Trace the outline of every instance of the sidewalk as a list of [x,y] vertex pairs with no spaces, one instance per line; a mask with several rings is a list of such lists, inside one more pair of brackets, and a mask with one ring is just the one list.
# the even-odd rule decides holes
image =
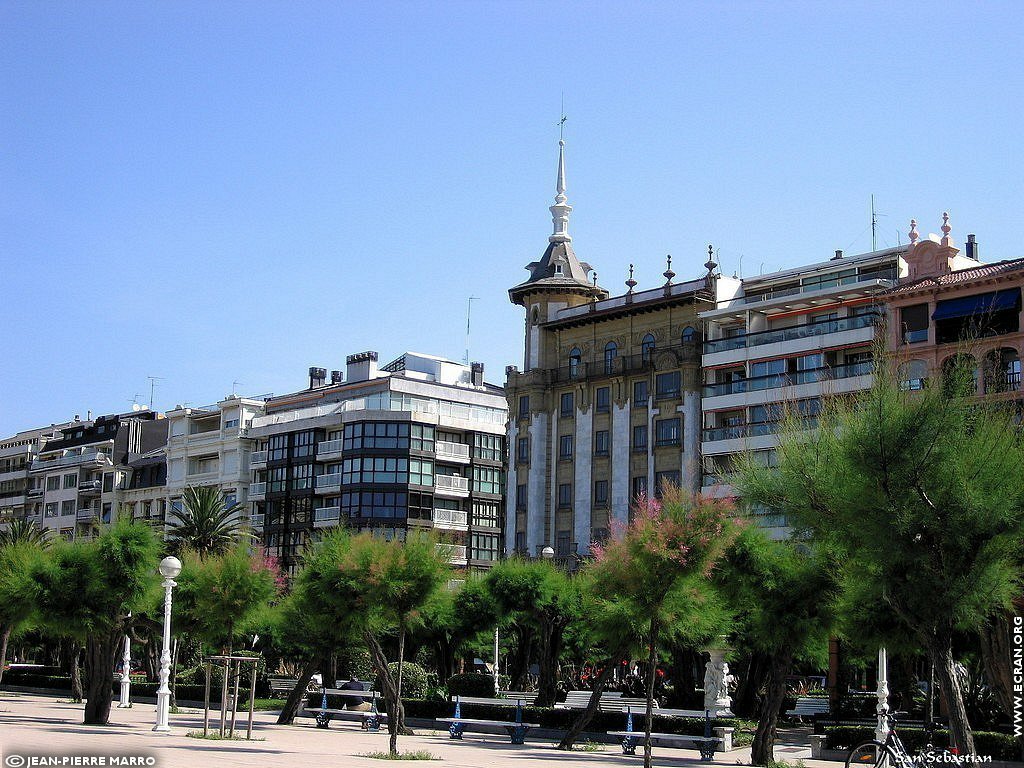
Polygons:
[[[253,768],[258,765],[279,768],[306,768],[310,766],[384,766],[388,763],[364,757],[367,752],[387,751],[388,733],[365,733],[354,723],[336,722],[328,729],[318,729],[310,718],[299,718],[293,726],[276,726],[276,713],[255,713],[253,741],[213,741],[186,737],[186,731],[202,730],[202,711],[191,710],[170,716],[171,734],[154,734],[155,708],[153,704],[137,704],[130,709],[112,709],[110,726],[82,726],[82,706],[51,697],[0,691],[0,752],[6,760],[11,755],[121,755],[152,756],[159,768]],[[550,741],[528,740],[525,746],[511,745],[505,736],[466,733],[462,742],[450,740],[445,730],[417,730],[417,735],[399,737],[399,750],[426,750],[451,768],[507,768],[527,766],[614,768],[642,765],[642,756],[623,756],[617,745],[592,745],[598,751],[561,752]],[[698,751],[654,746],[654,764],[661,766],[701,766]],[[792,761],[803,758],[807,767],[836,768],[834,763],[806,760],[809,750],[791,743],[777,747],[776,758]],[[717,754],[712,765],[750,764],[749,749],[738,749],[726,754]],[[240,712],[237,732],[245,733],[244,718]]]

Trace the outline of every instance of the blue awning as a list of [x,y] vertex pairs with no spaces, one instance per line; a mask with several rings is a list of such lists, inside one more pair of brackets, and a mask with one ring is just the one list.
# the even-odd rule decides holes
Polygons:
[[988,314],[994,312],[1019,308],[1020,302],[1020,288],[1006,290],[947,300],[938,302],[935,311],[932,316],[932,320],[939,320]]

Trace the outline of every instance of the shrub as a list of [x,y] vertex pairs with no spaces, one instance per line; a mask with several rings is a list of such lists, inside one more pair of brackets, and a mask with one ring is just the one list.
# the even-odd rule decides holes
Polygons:
[[[1021,751],[1020,745],[1010,734],[984,731],[974,731],[975,749],[979,756],[991,755],[993,760],[1015,761],[1020,759]],[[843,750],[874,739],[874,729],[869,727],[826,727],[825,731],[826,739],[826,748]],[[927,736],[924,730],[914,730],[901,728],[898,732],[907,749],[912,752],[922,749],[927,742]],[[934,746],[942,748],[949,747],[949,732],[943,728],[934,732]]]
[[452,676],[447,682],[448,693],[452,696],[494,697],[494,680],[493,676],[477,673],[466,673]]
[[[421,666],[413,662],[405,661],[402,668],[403,675],[402,692],[402,698],[423,698],[427,692],[429,677],[427,671]],[[389,672],[397,680],[398,662],[390,662],[388,666]],[[379,678],[375,682],[375,690],[381,691]]]

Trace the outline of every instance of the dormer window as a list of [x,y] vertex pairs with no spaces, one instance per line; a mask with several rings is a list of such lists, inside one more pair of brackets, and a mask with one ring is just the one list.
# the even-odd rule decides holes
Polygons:
[[554,267],[554,274],[557,275],[562,275],[563,273],[563,268],[561,264],[555,264]]

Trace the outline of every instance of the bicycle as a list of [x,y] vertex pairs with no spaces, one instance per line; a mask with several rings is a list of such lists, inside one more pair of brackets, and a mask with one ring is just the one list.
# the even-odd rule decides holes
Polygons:
[[935,722],[927,723],[925,729],[927,739],[926,746],[912,755],[906,748],[896,729],[897,723],[895,715],[903,715],[908,713],[900,712],[885,714],[888,730],[886,739],[883,743],[875,740],[862,743],[850,749],[845,764],[846,768],[931,768],[935,763],[946,762],[944,755],[954,754],[950,750],[933,746]]

